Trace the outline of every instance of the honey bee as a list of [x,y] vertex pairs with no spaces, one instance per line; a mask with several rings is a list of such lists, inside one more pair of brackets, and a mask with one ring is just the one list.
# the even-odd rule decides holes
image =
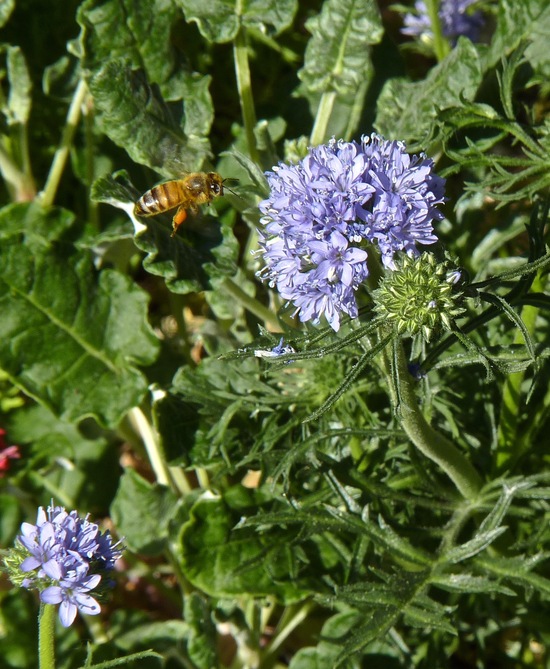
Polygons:
[[158,184],[143,194],[135,204],[134,211],[135,216],[153,216],[170,210],[177,207],[176,212],[172,220],[172,238],[176,233],[180,226],[187,218],[188,209],[196,214],[200,205],[209,204],[215,198],[224,194],[224,180],[217,172],[196,172],[188,174],[181,179],[173,180]]

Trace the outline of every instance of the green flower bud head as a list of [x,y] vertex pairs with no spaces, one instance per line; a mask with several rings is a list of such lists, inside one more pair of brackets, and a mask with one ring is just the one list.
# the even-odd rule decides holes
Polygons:
[[428,341],[435,332],[443,329],[451,329],[452,321],[464,312],[461,305],[462,293],[457,290],[457,281],[461,274],[447,261],[438,264],[433,254],[424,253],[416,257],[402,255],[395,259],[395,270],[387,273],[373,294],[375,302],[374,309],[378,316],[400,334],[421,335]]

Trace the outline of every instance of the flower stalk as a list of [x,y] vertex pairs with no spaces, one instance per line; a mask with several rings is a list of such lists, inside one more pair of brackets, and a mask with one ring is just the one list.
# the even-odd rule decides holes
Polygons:
[[54,605],[41,603],[39,613],[39,669],[55,669],[55,622],[56,610]]
[[393,359],[394,369],[394,376],[398,383],[398,388],[394,388],[394,402],[397,407],[402,427],[416,448],[427,457],[437,464],[448,476],[465,499],[472,501],[476,499],[482,486],[482,480],[472,465],[456,447],[453,443],[428,424],[421,411],[416,398],[413,383],[414,379],[408,370],[408,366],[401,341],[397,338],[395,342]]
[[[256,124],[256,116],[251,81],[251,77],[248,58],[248,47],[246,39],[246,33],[244,27],[241,25],[235,38],[233,47],[234,53],[235,69],[239,96],[244,127],[250,156],[253,162],[260,163],[254,131]],[[238,3],[237,12],[240,8],[240,3]]]
[[45,207],[52,206],[70,150],[73,144],[73,140],[80,118],[82,110],[82,106],[88,89],[85,81],[81,80],[76,89],[68,112],[65,126],[59,147],[56,151],[46,182],[44,189],[40,195],[40,202]]

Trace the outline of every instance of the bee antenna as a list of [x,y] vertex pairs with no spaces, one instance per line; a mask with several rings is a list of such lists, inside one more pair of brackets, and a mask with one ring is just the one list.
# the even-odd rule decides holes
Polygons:
[[233,185],[239,183],[239,179],[229,177],[222,180],[222,185],[223,183],[224,188],[232,194],[240,199],[242,199],[233,189],[226,185],[227,181]]

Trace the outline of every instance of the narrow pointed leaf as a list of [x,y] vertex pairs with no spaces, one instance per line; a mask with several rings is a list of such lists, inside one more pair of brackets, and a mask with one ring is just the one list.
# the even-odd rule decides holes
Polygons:
[[513,590],[495,581],[484,576],[477,576],[465,573],[463,574],[445,574],[434,576],[429,581],[434,585],[450,592],[458,592],[466,594],[476,593],[497,594],[501,594],[509,596],[515,596],[516,594]]
[[472,557],[485,549],[497,538],[506,531],[507,527],[498,527],[489,531],[480,533],[473,539],[460,546],[456,547],[445,553],[445,561],[452,563],[457,563]]

